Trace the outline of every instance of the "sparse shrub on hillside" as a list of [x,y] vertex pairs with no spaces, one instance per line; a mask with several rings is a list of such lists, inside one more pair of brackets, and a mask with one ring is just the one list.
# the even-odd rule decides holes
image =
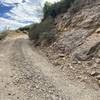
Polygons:
[[29,35],[30,39],[35,41],[36,43],[40,44],[44,42],[46,43],[50,43],[54,41],[55,39],[56,34],[55,33],[57,32],[52,32],[52,28],[53,30],[55,25],[54,22],[55,22],[54,20],[56,16],[67,11],[68,9],[74,1],[75,0],[60,0],[62,1],[52,4],[51,4],[47,2],[46,2],[44,7],[43,10],[44,16],[43,20],[39,23],[37,23],[31,26],[29,33]]
[[70,9],[71,4],[76,0],[60,0],[62,1],[52,4],[51,4],[48,2],[46,2],[43,10],[44,14],[44,19],[48,17],[48,16],[52,16],[54,18],[58,15],[67,11],[68,9],[69,7]]
[[30,30],[29,35],[30,39],[37,41],[38,41],[41,34],[45,32],[50,32],[51,30],[54,26],[54,19],[50,17],[48,17],[48,18],[40,23],[37,23],[32,26]]
[[40,34],[39,38],[39,42],[42,43],[46,44],[50,44],[55,41],[56,37],[56,33],[52,32],[44,32]]
[[44,44],[48,44],[52,43],[55,39],[55,34],[56,36],[55,32],[51,32],[51,31],[54,27],[54,19],[52,17],[48,17],[48,18],[41,22],[42,23],[37,23],[32,26],[30,30],[29,35],[30,39],[33,40],[40,45],[41,44],[44,42]]
[[17,30],[24,32],[27,31],[28,33],[31,27],[31,25],[27,25],[29,26],[22,27]]
[[0,33],[0,40],[2,40],[7,36],[7,32],[5,31],[4,31]]
[[38,40],[40,32],[40,29],[38,28],[40,28],[38,23],[34,24],[30,30],[29,35],[29,36],[31,40],[36,40],[34,41]]

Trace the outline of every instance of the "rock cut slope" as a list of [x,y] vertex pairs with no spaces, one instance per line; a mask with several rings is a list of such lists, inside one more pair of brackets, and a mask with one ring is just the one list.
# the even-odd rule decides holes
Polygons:
[[95,87],[93,88],[99,89],[100,85],[100,0],[75,0],[74,4],[72,6],[67,13],[62,14],[60,15],[55,19],[56,27],[59,32],[59,37],[55,43],[54,43],[49,47],[47,51],[48,51],[47,54],[49,58],[56,67],[57,65],[59,69],[60,67],[67,75],[65,76],[71,77],[69,78],[78,80],[77,79],[84,82],[90,86]]

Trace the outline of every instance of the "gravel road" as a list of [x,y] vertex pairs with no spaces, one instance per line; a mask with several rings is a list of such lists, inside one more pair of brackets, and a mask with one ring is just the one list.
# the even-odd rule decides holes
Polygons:
[[100,100],[100,91],[86,86],[82,83],[81,82],[77,82],[70,80],[68,80],[64,74],[64,73],[58,71],[49,61],[47,57],[36,50],[36,49],[32,47],[28,38],[26,35],[24,35],[14,38],[9,38],[5,40],[0,42],[0,100]]

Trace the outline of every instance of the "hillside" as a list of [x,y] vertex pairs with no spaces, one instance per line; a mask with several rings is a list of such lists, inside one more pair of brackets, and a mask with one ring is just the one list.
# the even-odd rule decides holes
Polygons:
[[100,0],[62,0],[56,3],[52,4],[47,2],[44,7],[43,11],[44,13],[44,17],[40,23],[34,23],[30,25],[20,28],[16,30],[7,30],[0,33],[0,100],[100,100]]
[[57,15],[57,17],[55,19],[54,28],[50,30],[53,32],[52,30],[56,30],[56,37],[57,39],[51,45],[47,46],[46,47],[42,45],[43,52],[44,51],[45,51],[51,62],[59,69],[64,72],[69,79],[85,82],[84,83],[91,87],[98,89],[98,88],[100,85],[100,1],[98,0],[75,0],[75,1],[68,10],[64,13]]

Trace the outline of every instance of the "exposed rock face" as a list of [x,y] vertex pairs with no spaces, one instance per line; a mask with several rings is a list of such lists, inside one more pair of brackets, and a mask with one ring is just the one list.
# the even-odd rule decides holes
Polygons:
[[[97,37],[99,36],[100,20],[100,6],[99,4],[100,2],[97,3],[96,1],[92,4],[91,2],[91,4],[87,6],[87,5],[85,6],[77,12],[72,14],[71,11],[72,13],[73,9],[69,12],[63,15],[63,17],[59,21],[57,25],[57,29],[62,32],[60,33],[63,34],[62,40],[61,38],[58,42],[66,46],[67,50],[68,48],[70,52],[72,50],[75,48],[86,41],[85,39],[88,37],[98,33]],[[89,0],[92,1],[94,0]]]
[[[58,62],[61,63],[56,65],[59,65],[61,69],[62,67],[67,74],[68,75],[75,78],[75,77],[86,81],[87,83],[88,81],[90,85],[93,85],[97,83],[100,85],[100,4],[100,0],[76,0],[74,4],[72,6],[67,13],[60,15],[56,18],[55,22],[57,23],[56,27],[59,32],[60,35],[58,39],[50,48],[52,49],[51,51],[49,50],[48,55],[53,63],[56,62],[56,63]],[[65,56],[61,57],[56,57],[57,54],[61,53],[59,54],[65,54]],[[96,71],[94,72],[99,74],[94,76],[90,74],[94,71]],[[51,54],[52,52],[52,57],[50,56]],[[98,76],[99,78],[97,78]]]

